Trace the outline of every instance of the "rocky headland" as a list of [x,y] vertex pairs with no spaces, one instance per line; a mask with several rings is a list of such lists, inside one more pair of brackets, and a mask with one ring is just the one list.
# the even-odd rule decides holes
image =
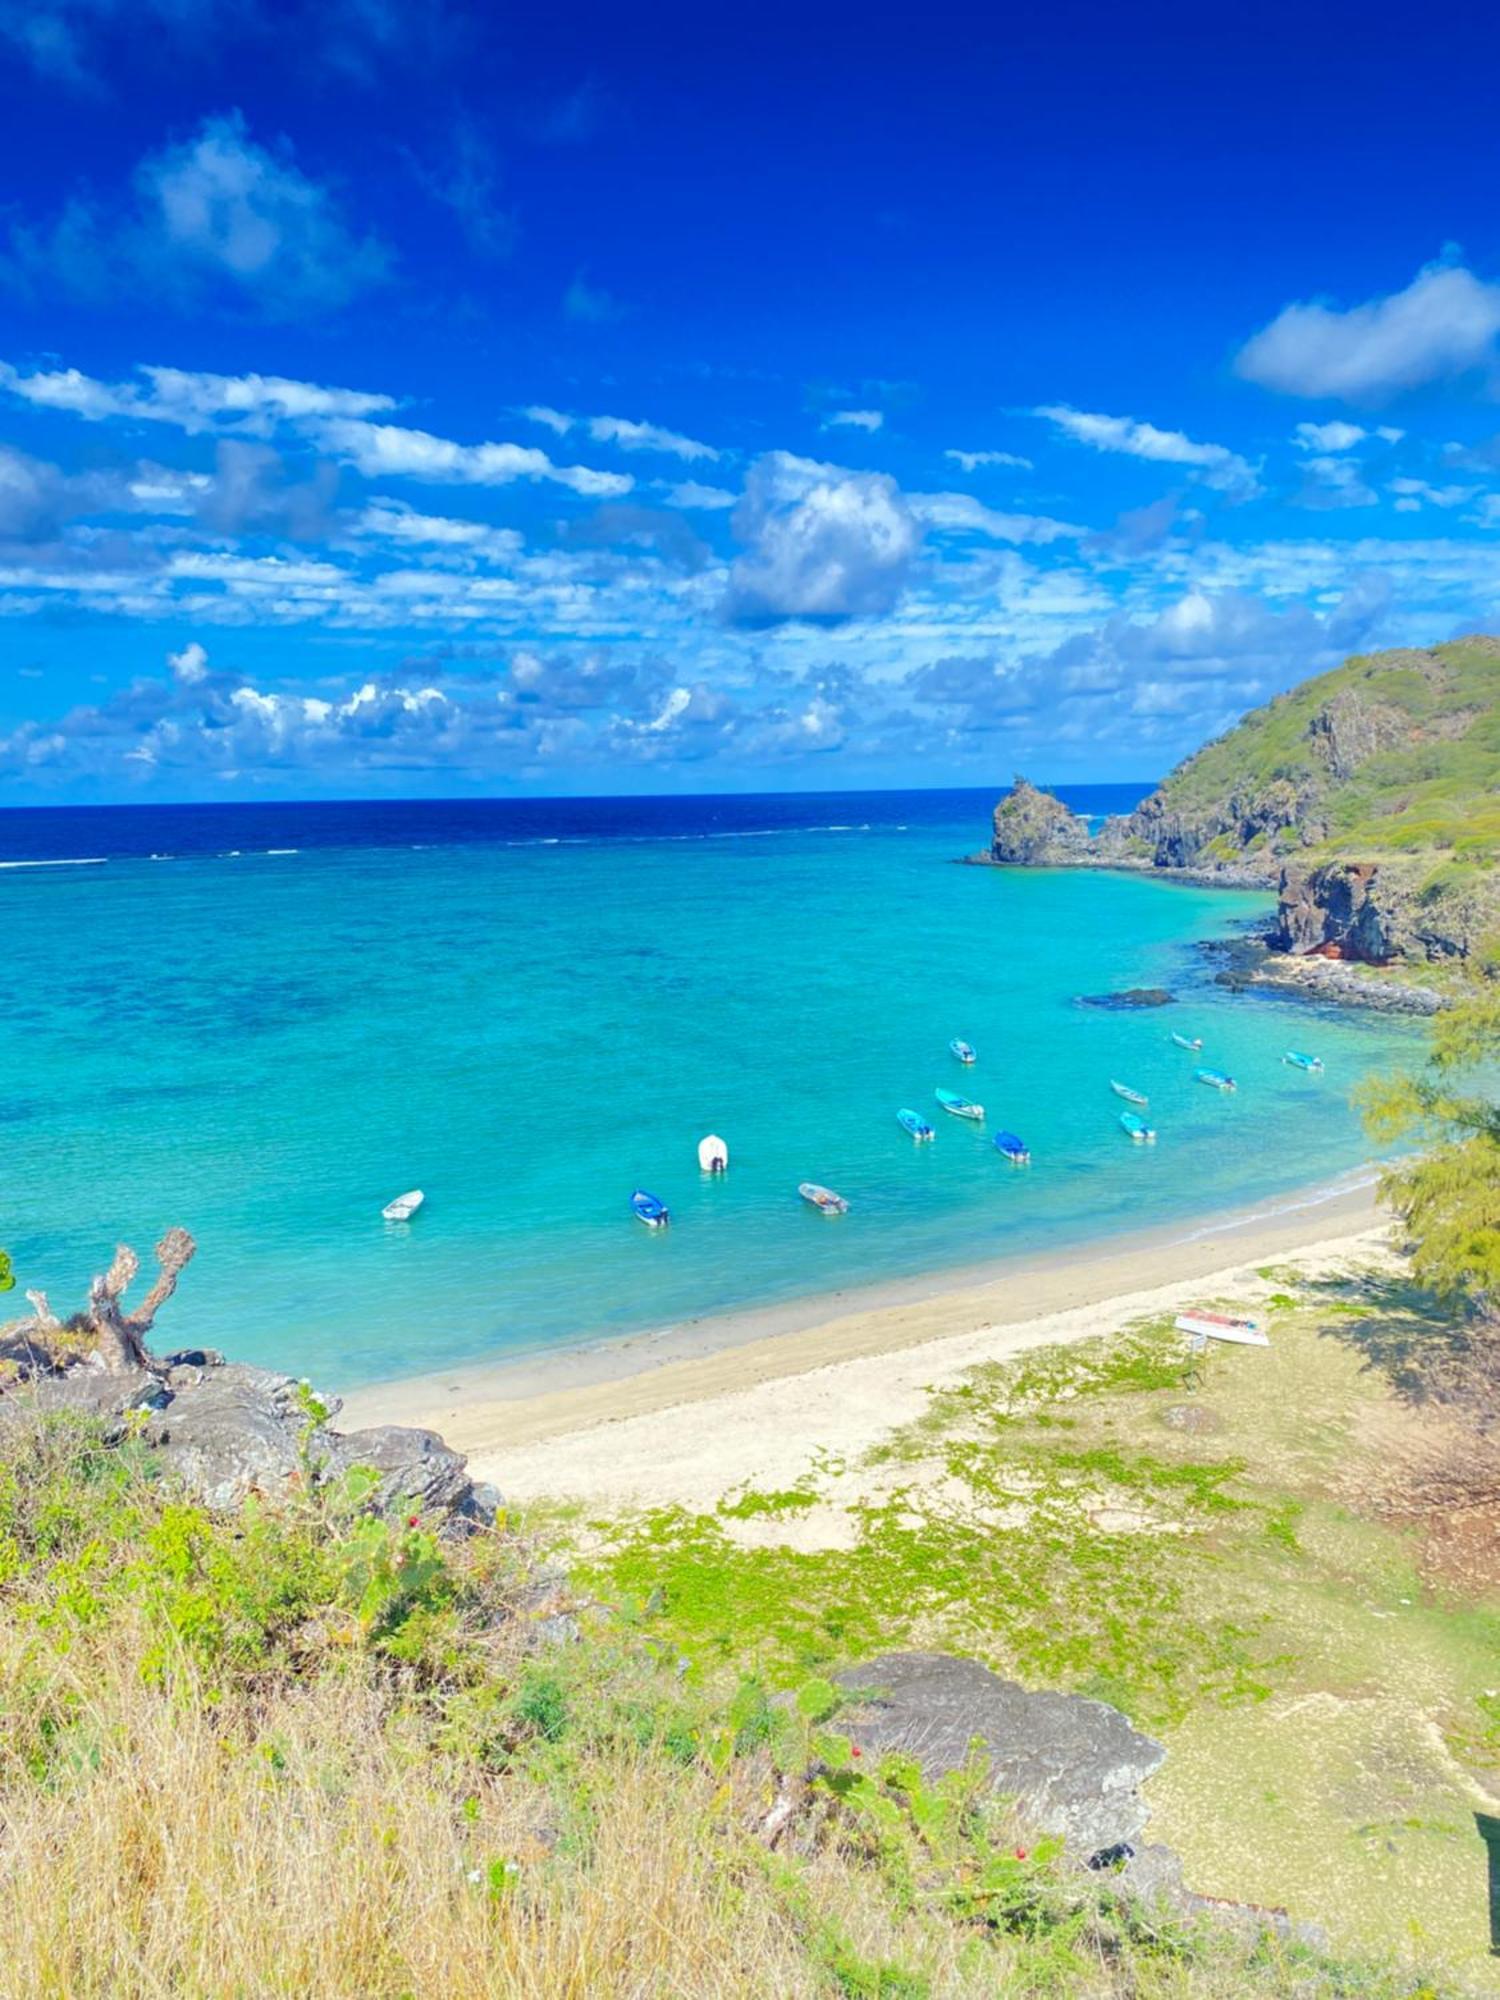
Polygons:
[[1356,658],[1274,700],[1189,758],[1132,812],[1094,824],[1021,776],[995,808],[990,846],[971,860],[999,866],[1084,866],[1154,873],[1200,884],[1272,890],[1278,903],[1259,952],[1244,947],[1224,976],[1236,984],[1273,984],[1312,996],[1430,1012],[1443,969],[1473,958],[1500,918],[1500,638],[1473,637],[1427,650],[1407,649]]

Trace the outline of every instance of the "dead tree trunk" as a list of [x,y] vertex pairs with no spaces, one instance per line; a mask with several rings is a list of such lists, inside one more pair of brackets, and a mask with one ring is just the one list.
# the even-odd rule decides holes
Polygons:
[[85,1317],[86,1329],[93,1334],[97,1351],[109,1372],[125,1372],[155,1365],[144,1341],[161,1306],[174,1294],[180,1273],[195,1253],[196,1243],[186,1230],[176,1227],[168,1230],[155,1249],[160,1273],[137,1311],[127,1314],[122,1307],[123,1296],[140,1269],[136,1253],[128,1246],[119,1244],[108,1272],[92,1280]]

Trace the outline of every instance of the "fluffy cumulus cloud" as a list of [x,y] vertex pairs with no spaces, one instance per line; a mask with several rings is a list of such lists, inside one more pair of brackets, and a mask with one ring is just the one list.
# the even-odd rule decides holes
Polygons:
[[744,550],[731,569],[726,607],[732,620],[756,625],[799,619],[830,623],[888,613],[897,605],[921,543],[920,527],[894,479],[882,473],[861,473],[773,451],[753,463],[731,525]]
[[1495,365],[1500,327],[1500,284],[1484,282],[1460,264],[1444,262],[1426,266],[1405,289],[1345,309],[1317,301],[1292,303],[1241,348],[1234,363],[1241,377],[1288,395],[1372,402]]
[[1133,418],[1082,411],[1067,405],[1048,405],[1034,411],[1065,436],[1099,451],[1188,468],[1205,483],[1237,498],[1251,498],[1259,490],[1255,473],[1245,458],[1220,444],[1199,442],[1178,431],[1167,430]]
[[306,317],[336,309],[387,278],[390,258],[380,240],[351,226],[333,192],[301,171],[288,146],[266,147],[253,140],[240,113],[208,118],[193,137],[145,158],[135,172],[133,208],[121,211],[74,197],[47,226],[14,223],[0,275],[14,288],[38,295],[55,289],[87,301],[106,302],[145,284],[158,300],[187,306],[220,297],[272,320]]

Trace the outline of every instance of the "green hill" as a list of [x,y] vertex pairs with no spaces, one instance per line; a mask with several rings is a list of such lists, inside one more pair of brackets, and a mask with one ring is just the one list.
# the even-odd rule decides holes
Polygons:
[[1426,650],[1404,649],[1357,657],[1253,711],[1236,727],[1186,760],[1122,827],[1123,835],[1159,865],[1231,864],[1261,858],[1269,867],[1285,856],[1367,860],[1418,855],[1480,865],[1500,855],[1500,639],[1474,636]]

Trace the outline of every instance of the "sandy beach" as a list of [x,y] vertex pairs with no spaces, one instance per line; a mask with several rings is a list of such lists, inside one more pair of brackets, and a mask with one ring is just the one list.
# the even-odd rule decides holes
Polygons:
[[828,1300],[714,1319],[586,1349],[381,1385],[348,1396],[341,1424],[418,1423],[437,1430],[510,1498],[573,1497],[597,1504],[644,1502],[707,1506],[744,1483],[773,1488],[794,1484],[819,1453],[852,1459],[919,1414],[929,1393],[975,1366],[1035,1347],[1105,1336],[1143,1318],[1214,1300],[1253,1305],[1276,1287],[1257,1270],[1294,1256],[1301,1270],[1324,1273],[1389,1257],[1388,1234],[1368,1183],[1291,1195],[1275,1206],[986,1271],[844,1294],[833,1313]]

